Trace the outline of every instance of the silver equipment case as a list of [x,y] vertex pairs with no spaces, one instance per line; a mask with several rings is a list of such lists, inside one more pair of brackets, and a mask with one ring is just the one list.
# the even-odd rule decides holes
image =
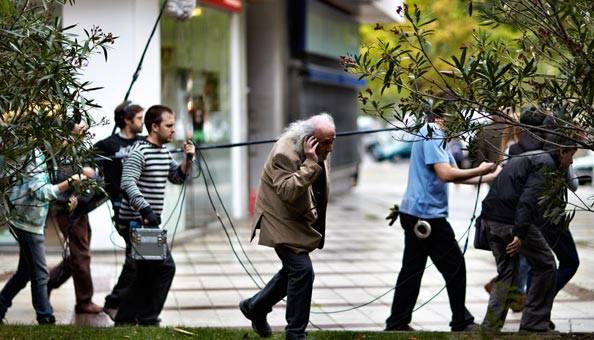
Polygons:
[[151,228],[134,228],[130,230],[130,240],[132,244],[132,258],[136,260],[164,260],[167,256],[168,247],[167,240],[167,229]]

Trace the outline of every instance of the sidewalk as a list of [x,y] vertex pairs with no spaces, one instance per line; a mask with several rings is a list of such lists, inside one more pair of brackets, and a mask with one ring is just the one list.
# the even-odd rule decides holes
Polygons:
[[[389,313],[395,281],[401,265],[403,245],[403,233],[397,223],[389,228],[384,218],[393,204],[399,202],[405,189],[408,163],[363,163],[359,186],[349,194],[334,198],[328,209],[327,233],[325,249],[311,253],[316,275],[313,294],[311,322],[322,329],[344,329],[381,330]],[[173,250],[177,273],[161,317],[164,325],[178,325],[202,327],[250,328],[250,322],[243,317],[237,306],[239,301],[256,293],[257,287],[235,258],[224,232],[220,228],[184,244],[176,244]],[[594,233],[590,228],[594,221],[594,214],[577,214],[572,227],[582,262],[577,274],[556,299],[552,317],[560,332],[594,332]],[[486,310],[488,296],[482,287],[496,272],[492,253],[476,250],[472,246],[473,227],[466,256],[467,278],[467,307],[480,323]],[[92,267],[95,286],[95,302],[100,305],[118,276],[123,257],[119,250],[111,254],[98,254],[93,257]],[[444,291],[414,313],[412,327],[424,330],[447,331],[450,315],[447,295]],[[105,315],[77,318],[74,313],[74,290],[71,280],[61,288],[53,292],[51,299],[59,323],[76,323],[110,326],[111,322]],[[475,187],[451,185],[450,220],[458,238],[462,237],[468,226],[475,200],[476,191]],[[238,226],[243,247],[265,282],[281,267],[273,249],[249,244],[249,225]],[[28,288],[17,296],[7,315],[8,323],[35,323]],[[434,296],[444,286],[444,280],[433,266],[426,270],[417,306]],[[284,319],[285,309],[281,301],[267,318],[275,330],[282,330],[286,323]],[[15,270],[17,256],[4,254],[0,271]],[[504,330],[517,331],[521,314],[510,312]],[[361,308],[340,313],[336,312],[366,303],[383,294],[381,298]],[[593,187],[584,187],[579,192],[584,199],[594,194]],[[243,256],[235,239],[234,247],[252,273],[252,269]],[[60,261],[55,254],[48,257],[50,266]],[[0,274],[1,285],[5,284],[8,274]],[[483,186],[481,196],[485,195],[489,187]]]

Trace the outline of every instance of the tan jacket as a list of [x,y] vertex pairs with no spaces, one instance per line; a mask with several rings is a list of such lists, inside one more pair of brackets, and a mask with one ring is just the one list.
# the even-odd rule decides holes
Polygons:
[[323,247],[325,221],[319,221],[316,226],[320,233],[312,227],[318,216],[318,211],[326,211],[328,191],[328,170],[326,174],[323,186],[325,190],[324,200],[315,203],[312,185],[316,179],[322,172],[322,167],[313,161],[301,158],[294,148],[294,141],[285,137],[276,142],[268,157],[263,170],[256,200],[256,206],[251,238],[255,237],[256,229],[260,229],[259,244],[271,247],[282,244],[288,246],[296,251],[310,251]]

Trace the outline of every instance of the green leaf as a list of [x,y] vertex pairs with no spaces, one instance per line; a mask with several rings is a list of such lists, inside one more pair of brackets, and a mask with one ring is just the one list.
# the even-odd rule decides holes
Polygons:
[[395,64],[393,61],[390,61],[389,64],[388,69],[386,72],[385,77],[384,75],[383,85],[380,93],[383,94],[385,89],[390,87],[392,74],[394,70]]
[[0,0],[0,17],[5,18],[13,14],[14,12],[14,6],[13,1],[9,0]]
[[432,23],[436,21],[437,19],[438,18],[433,18],[425,22],[418,25],[418,27],[422,27]]

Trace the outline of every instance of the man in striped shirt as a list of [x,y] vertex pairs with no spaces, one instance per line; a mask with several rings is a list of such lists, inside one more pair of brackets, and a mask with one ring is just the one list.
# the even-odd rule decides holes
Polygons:
[[[195,152],[195,146],[189,142],[184,145],[185,158],[181,165],[174,161],[170,153],[164,145],[172,141],[175,131],[175,119],[173,111],[168,106],[156,105],[148,109],[145,116],[145,125],[149,133],[145,140],[135,144],[123,165],[121,187],[124,194],[119,215],[120,228],[129,229],[131,221],[135,221],[144,227],[151,228],[158,228],[161,223],[161,216],[167,179],[174,184],[182,184],[191,170],[191,162]],[[160,321],[158,317],[162,309],[175,273],[175,264],[168,250],[166,260],[136,260],[137,273],[131,287],[124,295],[116,316],[116,324],[127,324],[158,325]]]

